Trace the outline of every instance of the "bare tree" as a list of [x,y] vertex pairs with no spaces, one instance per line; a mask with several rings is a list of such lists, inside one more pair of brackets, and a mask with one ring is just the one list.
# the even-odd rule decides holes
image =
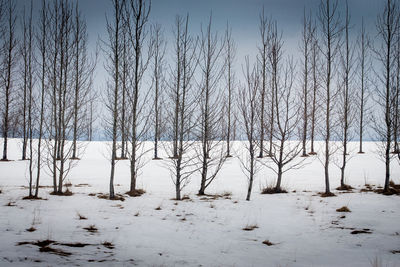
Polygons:
[[312,63],[312,98],[311,119],[311,134],[310,132],[311,145],[310,152],[307,154],[312,155],[316,155],[317,153],[315,151],[314,144],[316,131],[317,117],[317,106],[318,102],[320,102],[317,98],[319,90],[318,73],[317,69],[318,65],[318,41],[315,35],[312,42],[311,52],[312,56],[311,65]]
[[393,117],[393,149],[392,153],[395,154],[399,154],[400,150],[399,149],[398,143],[399,126],[400,121],[399,118],[399,105],[400,83],[400,35],[399,32],[396,36],[395,49],[394,47],[395,61],[395,68],[393,76],[394,76],[394,83],[395,83],[394,87],[393,100],[392,99],[393,105],[392,111]]
[[[222,108],[220,104],[222,100],[222,92],[219,90],[220,86],[220,80],[224,70],[219,64],[223,52],[224,44],[219,44],[219,38],[217,33],[213,34],[211,29],[212,23],[212,16],[210,15],[208,26],[205,31],[202,30],[200,49],[200,61],[199,66],[202,74],[200,103],[201,119],[200,129],[201,149],[199,156],[201,164],[201,179],[199,195],[204,195],[206,189],[214,180],[221,169],[226,159],[225,151],[226,147],[219,145],[223,138],[222,134]],[[217,149],[219,151],[214,153]]]
[[393,79],[392,79],[394,71],[396,57],[394,56],[397,37],[395,37],[399,34],[400,16],[397,1],[387,0],[383,12],[378,16],[376,26],[381,43],[373,49],[375,54],[382,67],[382,71],[378,75],[378,83],[376,93],[375,95],[378,106],[382,108],[379,116],[374,116],[374,129],[382,142],[381,150],[383,153],[385,164],[385,178],[384,193],[389,193],[390,169],[390,163],[391,159],[390,150],[392,146],[393,138],[393,93],[395,87]]
[[273,87],[275,91],[275,119],[273,136],[276,141],[273,144],[272,151],[266,151],[271,155],[271,159],[274,165],[270,165],[268,162],[262,164],[276,173],[277,177],[275,188],[265,193],[287,193],[284,189],[281,188],[281,182],[284,173],[290,170],[296,169],[301,167],[304,159],[296,161],[295,160],[302,151],[299,126],[302,118],[302,114],[298,112],[301,106],[300,101],[298,101],[298,97],[293,90],[293,85],[295,77],[295,67],[292,59],[288,58],[286,63],[283,63],[279,53],[274,61],[274,67],[275,71],[272,78],[274,82]]
[[355,94],[353,83],[351,82],[354,75],[353,64],[354,66],[354,47],[349,39],[350,21],[350,16],[348,7],[348,3],[346,0],[346,4],[345,31],[345,41],[343,54],[341,59],[342,59],[343,78],[341,87],[341,91],[339,103],[340,109],[339,113],[340,129],[340,139],[342,142],[342,163],[340,167],[341,173],[341,184],[338,190],[348,190],[352,188],[350,186],[345,184],[345,170],[348,160],[348,143],[351,138],[352,130],[352,124],[354,120],[355,115],[354,108],[355,104],[352,100],[351,96]]
[[106,105],[111,114],[111,134],[112,138],[111,159],[111,167],[109,191],[109,199],[115,199],[114,185],[114,181],[117,152],[117,139],[118,117],[118,105],[120,74],[119,68],[120,64],[120,54],[121,50],[120,43],[120,39],[122,32],[123,19],[122,14],[125,2],[124,0],[112,0],[113,12],[113,16],[110,22],[106,17],[107,23],[107,31],[108,37],[107,41],[103,41],[105,47],[103,47],[107,55],[107,63],[106,68],[111,78],[108,84],[108,98],[109,102]]
[[196,120],[193,118],[198,99],[198,96],[194,90],[193,84],[194,76],[198,60],[197,55],[198,40],[189,35],[188,29],[189,21],[189,14],[185,18],[178,16],[176,17],[174,36],[176,41],[174,47],[176,56],[174,59],[175,69],[172,70],[170,80],[172,84],[168,85],[171,90],[170,95],[172,102],[172,108],[171,115],[173,127],[171,137],[172,141],[171,146],[166,148],[170,160],[167,166],[171,172],[172,180],[175,186],[176,200],[182,200],[181,191],[189,182],[191,177],[198,169],[196,162],[196,156],[192,149],[195,143],[192,139],[191,133],[196,125]]
[[340,24],[338,6],[338,1],[322,0],[319,9],[319,18],[321,30],[321,36],[320,49],[326,69],[323,74],[323,81],[324,85],[323,90],[323,102],[325,106],[325,128],[323,134],[325,141],[324,162],[323,161],[325,176],[325,196],[330,196],[334,194],[330,192],[329,174],[329,169],[330,157],[332,153],[331,148],[331,133],[333,125],[332,119],[333,99],[337,94],[331,86],[334,63],[340,48],[340,35],[342,31],[342,27]]
[[121,63],[120,69],[121,69],[120,77],[121,91],[121,95],[122,93],[120,106],[119,108],[121,112],[120,120],[121,142],[121,153],[119,159],[123,160],[124,159],[128,159],[127,155],[128,145],[128,136],[127,131],[128,131],[126,122],[128,118],[127,113],[128,115],[128,80],[130,76],[132,66],[131,65],[131,46],[129,45],[128,32],[128,28],[126,23],[123,23],[122,28],[122,37],[121,44],[122,48]]
[[10,106],[13,100],[14,90],[14,73],[17,60],[17,49],[16,26],[17,13],[16,12],[16,1],[6,1],[8,5],[4,6],[5,14],[5,21],[2,26],[1,32],[2,38],[1,49],[2,71],[1,76],[3,87],[2,98],[4,102],[2,104],[4,107],[2,116],[3,134],[3,152],[2,161],[8,161],[7,152],[10,116]]
[[[32,64],[34,52],[33,49],[33,33],[32,16],[33,2],[31,1],[29,14],[27,18],[24,7],[23,23],[22,52],[24,69],[23,73],[24,103],[27,107],[24,107],[24,113],[26,112],[28,114],[24,114],[24,130],[24,139],[27,139],[23,141],[29,141],[29,165],[28,169],[29,179],[29,197],[32,198],[33,196],[33,161],[34,163],[33,154],[33,117],[34,102],[33,87],[33,68]],[[23,153],[23,159],[25,159],[26,153],[27,144],[24,144],[25,150]]]
[[156,24],[153,28],[152,35],[152,42],[154,47],[153,66],[153,74],[154,96],[154,159],[161,159],[158,154],[159,141],[161,137],[161,125],[162,115],[161,110],[163,94],[164,74],[165,61],[164,59],[166,48],[166,42],[164,38],[162,29],[160,24]]
[[310,87],[309,78],[310,72],[309,67],[311,58],[312,48],[315,32],[315,25],[313,25],[311,13],[310,12],[307,16],[305,11],[304,9],[303,21],[302,40],[301,39],[300,49],[302,53],[303,59],[303,86],[302,90],[303,110],[303,114],[302,118],[303,122],[302,148],[302,156],[304,157],[308,156],[306,147],[307,141],[308,126],[309,120],[310,115],[308,110],[309,102],[310,94],[309,96]]
[[368,53],[369,39],[367,34],[365,30],[364,19],[362,19],[361,32],[359,40],[359,53],[358,57],[360,69],[360,88],[359,111],[360,115],[359,120],[359,153],[361,154],[365,153],[363,150],[363,141],[365,126],[365,116],[367,96],[366,92],[368,88],[367,84],[368,68]]
[[130,114],[131,118],[130,125],[130,131],[128,134],[131,152],[129,153],[130,165],[130,191],[127,193],[135,197],[139,191],[135,188],[139,169],[144,165],[143,155],[148,151],[144,150],[143,140],[147,138],[147,134],[149,129],[149,110],[145,110],[150,90],[144,91],[142,83],[143,77],[152,57],[152,47],[150,45],[146,55],[144,48],[144,43],[147,38],[148,31],[147,27],[151,6],[150,1],[142,0],[130,0],[125,7],[124,12],[124,21],[128,30],[128,37],[129,43],[132,47],[132,62],[133,72],[130,78],[131,91],[128,92],[130,99]]
[[240,157],[239,157],[243,173],[245,174],[248,180],[248,184],[246,200],[250,201],[253,184],[258,168],[256,150],[257,145],[256,128],[258,124],[257,113],[259,94],[260,81],[259,72],[256,66],[250,69],[249,58],[246,57],[244,70],[245,84],[241,86],[239,93],[239,106],[244,135],[247,141],[245,145],[246,153]]
[[88,52],[87,38],[88,38],[86,23],[81,14],[78,7],[78,1],[75,7],[73,37],[73,59],[74,71],[73,75],[74,89],[73,112],[73,118],[72,155],[71,159],[79,159],[77,156],[77,141],[83,133],[83,126],[84,120],[82,119],[86,116],[84,107],[89,104],[93,81],[93,74],[96,66],[97,58],[97,50],[95,57],[91,58]]
[[[258,48],[259,52],[259,58],[258,58],[261,69],[262,82],[261,87],[261,92],[260,96],[261,100],[260,111],[260,138],[259,136],[260,142],[259,158],[263,158],[264,146],[264,141],[265,135],[264,130],[265,124],[264,126],[265,106],[266,93],[267,75],[267,71],[268,55],[270,47],[269,48],[270,36],[269,32],[271,29],[271,22],[267,19],[265,15],[264,7],[263,5],[263,10],[259,17],[260,21],[259,30],[261,38],[261,46]],[[270,140],[271,143],[271,137]]]
[[50,92],[53,119],[52,120],[50,132],[50,139],[46,142],[49,150],[51,150],[48,160],[49,166],[53,176],[53,180],[54,194],[63,195],[63,182],[72,168],[76,165],[70,159],[73,147],[67,139],[73,134],[73,108],[74,104],[73,97],[73,65],[72,61],[74,52],[73,47],[73,31],[74,27],[73,12],[74,8],[72,4],[65,0],[53,2],[50,21],[52,26],[50,35],[52,38],[53,48],[50,50],[51,56],[52,73],[50,78],[52,90]]
[[227,127],[226,136],[226,157],[232,157],[231,152],[231,142],[233,135],[232,131],[234,119],[233,116],[234,111],[233,106],[233,101],[235,94],[235,77],[233,67],[236,54],[236,46],[234,41],[232,38],[232,32],[228,25],[225,34],[225,41],[226,39],[225,48],[225,57],[226,75],[225,75],[227,87],[226,112],[226,117],[227,115],[226,122]]
[[45,119],[45,100],[46,102],[45,94],[48,89],[47,84],[46,78],[48,74],[47,69],[47,50],[49,49],[48,44],[49,37],[48,36],[48,29],[47,31],[49,21],[48,20],[48,6],[44,0],[42,0],[42,4],[40,13],[40,17],[38,25],[39,30],[38,30],[36,38],[37,40],[37,45],[39,49],[40,63],[39,61],[40,69],[39,73],[40,87],[40,110],[39,127],[37,149],[37,161],[36,165],[37,171],[36,176],[36,180],[35,197],[38,198],[40,177],[41,173],[42,161],[42,143]]

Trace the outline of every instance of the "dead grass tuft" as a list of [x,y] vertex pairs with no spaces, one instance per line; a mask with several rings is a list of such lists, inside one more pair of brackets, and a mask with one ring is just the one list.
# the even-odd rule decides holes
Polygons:
[[78,219],[81,220],[87,220],[87,217],[84,216],[78,212],[77,213]]
[[353,235],[358,234],[371,234],[372,232],[370,229],[366,228],[358,230],[354,230],[350,233]]
[[95,225],[91,225],[87,227],[82,228],[88,231],[89,232],[93,233],[98,232],[98,230]]
[[32,226],[30,228],[26,229],[26,231],[31,232],[33,232],[37,230],[37,229]]
[[49,246],[44,246],[46,247],[40,247],[39,251],[42,252],[46,252],[57,255],[62,256],[68,256],[72,255],[72,253],[64,251],[60,249],[53,248]]
[[138,197],[144,194],[145,192],[145,190],[141,189],[134,189],[136,190],[132,190],[125,193],[126,194],[132,197]]
[[21,199],[25,200],[44,200],[40,197],[32,196],[26,196]]
[[4,206],[12,207],[16,206],[15,202],[14,201],[10,201]]
[[268,246],[271,246],[276,245],[268,240],[264,240],[262,243]]
[[242,229],[242,230],[247,231],[251,231],[255,229],[259,228],[257,224],[252,224],[254,225],[247,225],[243,228]]
[[115,248],[114,244],[113,244],[110,242],[106,241],[102,243],[103,246],[109,249],[114,249]]
[[122,195],[118,194],[116,194],[115,193],[114,198],[110,198],[108,194],[100,193],[98,193],[97,196],[98,198],[103,199],[109,200],[124,201],[125,199]]
[[326,192],[322,193],[319,193],[320,196],[324,198],[327,197],[333,197],[337,196],[333,193],[331,192],[327,193]]
[[63,196],[71,196],[74,194],[68,189],[64,192],[57,192],[59,191],[55,192],[51,192],[50,195]]
[[342,185],[336,188],[336,190],[343,191],[352,191],[352,189],[354,189],[352,186],[345,184],[343,185]]
[[262,194],[275,194],[288,193],[287,190],[281,187],[282,188],[277,188],[274,186],[269,186],[262,188],[261,193]]
[[338,209],[335,210],[338,212],[351,212],[351,210],[346,206],[344,206]]

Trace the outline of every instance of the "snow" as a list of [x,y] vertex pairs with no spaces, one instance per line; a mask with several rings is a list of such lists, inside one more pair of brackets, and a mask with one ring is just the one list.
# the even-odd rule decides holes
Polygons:
[[[400,196],[384,196],[369,192],[358,192],[365,184],[384,185],[384,164],[376,153],[377,145],[371,141],[364,144],[366,154],[356,154],[357,143],[352,143],[351,159],[346,172],[347,183],[356,188],[355,193],[340,193],[335,190],[336,197],[322,198],[316,194],[324,190],[323,166],[315,156],[308,158],[304,168],[284,173],[283,186],[291,193],[272,195],[260,195],[261,186],[272,183],[275,175],[269,169],[263,168],[258,174],[254,185],[251,202],[245,201],[247,181],[242,172],[237,158],[229,159],[215,182],[208,188],[208,193],[232,192],[231,198],[205,199],[196,195],[201,177],[197,173],[182,193],[189,195],[190,200],[174,202],[174,187],[169,172],[165,167],[166,159],[162,161],[149,161],[142,171],[138,182],[139,188],[146,189],[146,194],[137,198],[126,197],[125,201],[111,201],[88,195],[92,193],[108,193],[110,165],[108,160],[109,146],[107,142],[90,142],[77,166],[69,175],[66,181],[72,183],[73,196],[50,196],[51,188],[40,188],[39,196],[48,200],[21,200],[29,192],[24,186],[28,185],[27,173],[28,161],[20,161],[21,140],[11,139],[9,146],[9,158],[15,161],[0,163],[0,266],[46,266],[50,265],[141,266],[372,266],[372,262],[379,260],[385,266],[400,266],[400,255],[390,252],[400,250]],[[73,254],[69,256],[61,256],[46,252],[39,252],[39,247],[34,245],[17,245],[18,242],[32,242],[47,239],[60,243],[71,243],[78,242],[92,244],[81,248],[54,244],[50,246]],[[115,180],[116,192],[122,194],[129,190],[129,161],[118,161]],[[339,185],[340,173],[338,167],[332,164],[331,173],[331,189]],[[393,160],[391,175],[396,184],[400,182],[400,169],[398,160]],[[51,186],[52,180],[46,171],[41,181],[41,185]],[[350,234],[353,229],[357,230],[368,228],[372,234]],[[99,232],[91,233],[82,228],[95,225]],[[352,211],[348,213],[335,212],[341,206],[346,206]],[[253,231],[241,230],[248,225],[258,225]],[[107,248],[100,244],[107,241],[114,245],[114,249]],[[264,239],[274,243],[271,247],[263,244]],[[85,216],[88,220],[79,220],[77,213]],[[236,151],[241,151],[241,143],[236,142]],[[32,232],[25,231],[32,226],[38,230]],[[10,201],[16,206],[6,206]],[[78,184],[89,184],[77,188]],[[151,147],[152,142],[145,145]]]

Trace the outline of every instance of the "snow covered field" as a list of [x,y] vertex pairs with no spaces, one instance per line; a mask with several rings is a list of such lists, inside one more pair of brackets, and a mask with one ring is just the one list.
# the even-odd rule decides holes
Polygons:
[[[0,266],[53,266],[58,265],[129,266],[133,265],[142,266],[373,266],[374,261],[380,262],[382,266],[400,266],[400,197],[379,195],[372,192],[358,192],[367,183],[377,187],[384,183],[384,165],[377,155],[375,143],[365,143],[366,154],[356,155],[356,143],[352,143],[353,151],[347,170],[347,183],[356,188],[352,193],[341,193],[335,190],[336,197],[322,198],[316,194],[324,190],[323,166],[315,156],[306,160],[310,163],[302,169],[289,172],[283,177],[283,185],[290,194],[260,195],[261,186],[272,183],[274,179],[273,173],[265,168],[258,173],[250,203],[246,201],[247,180],[242,173],[238,158],[232,158],[226,163],[217,180],[208,188],[208,193],[226,195],[219,197],[196,197],[200,180],[196,174],[182,193],[189,195],[190,199],[178,202],[171,199],[175,196],[174,187],[164,161],[149,161],[143,170],[138,182],[140,188],[146,189],[146,194],[136,198],[126,197],[125,201],[113,201],[97,198],[98,193],[108,193],[109,175],[108,147],[105,142],[91,142],[87,147],[84,155],[65,181],[73,184],[69,188],[74,194],[70,196],[54,196],[49,194],[52,188],[40,188],[39,196],[47,200],[21,200],[28,194],[27,161],[20,161],[20,140],[11,140],[9,148],[11,162],[0,162]],[[116,193],[123,193],[129,190],[129,161],[118,161],[116,176]],[[396,184],[400,182],[399,160],[392,160],[392,178]],[[332,190],[339,185],[339,169],[332,163],[331,174]],[[56,251],[40,251],[40,246],[31,243],[45,240],[55,241],[48,246]],[[52,182],[47,172],[41,180],[41,186],[50,186]],[[346,205],[352,212],[340,213],[335,210]],[[98,229],[91,232],[85,229],[92,225]],[[249,232],[242,229],[252,226],[258,226]],[[365,231],[368,233],[350,234],[355,231]],[[80,221],[78,214],[87,218]],[[32,227],[37,230],[32,232],[26,231]],[[271,242],[270,246],[263,244],[267,240]]]

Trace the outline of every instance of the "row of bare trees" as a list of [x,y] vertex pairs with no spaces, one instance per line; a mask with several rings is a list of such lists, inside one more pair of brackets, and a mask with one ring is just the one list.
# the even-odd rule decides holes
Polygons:
[[[62,0],[49,3],[42,0],[39,10],[34,10],[34,1],[25,1],[22,13],[18,13],[15,1],[7,1],[1,2],[1,57],[3,62],[1,71],[2,83],[2,104],[3,162],[8,160],[8,139],[11,127],[18,128],[15,137],[22,137],[22,160],[29,160],[28,172],[29,176],[29,197],[37,199],[42,166],[46,166],[52,175],[54,193],[63,194],[63,183],[68,173],[78,158],[79,153],[83,152],[77,141],[83,138],[91,131],[95,117],[93,113],[94,94],[92,90],[94,69],[96,65],[97,53],[90,54],[88,50],[88,38],[85,19],[79,10],[78,3]],[[20,20],[21,28],[17,27]],[[22,32],[20,36],[18,29]]]
[[[347,164],[350,158],[348,142],[359,136],[359,153],[363,153],[363,142],[368,128],[373,128],[374,138],[380,141],[382,154],[386,164],[385,191],[389,191],[390,163],[395,154],[399,154],[400,32],[400,11],[396,1],[388,0],[376,23],[379,40],[370,41],[363,20],[359,34],[353,29],[347,0],[343,11],[337,0],[321,0],[317,14],[304,10],[301,39],[299,43],[300,58],[297,62],[284,48],[283,34],[276,20],[267,16],[264,7],[260,14],[258,31],[260,36],[257,57],[253,62],[247,56],[242,67],[242,82],[236,76],[236,47],[229,24],[222,36],[213,29],[212,14],[198,36],[190,33],[190,16],[177,16],[173,28],[173,38],[169,46],[162,25],[150,23],[151,2],[146,0],[111,0],[113,12],[107,16],[107,34],[101,40],[108,80],[102,98],[109,115],[104,121],[106,134],[112,140],[111,151],[110,198],[115,198],[114,187],[115,168],[118,160],[130,160],[130,196],[140,195],[143,191],[137,188],[137,180],[146,161],[144,155],[152,149],[155,160],[166,156],[165,165],[170,171],[176,190],[176,198],[181,199],[181,192],[194,173],[201,173],[199,195],[205,194],[206,190],[218,176],[224,164],[235,152],[232,140],[245,140],[246,148],[239,156],[243,170],[249,180],[247,200],[251,197],[252,185],[257,171],[262,165],[276,172],[276,183],[271,192],[279,193],[284,191],[281,186],[284,173],[293,169],[300,168],[310,155],[316,155],[324,167],[325,195],[330,197],[330,167],[333,162],[341,169],[341,190],[350,188],[345,182]],[[12,136],[22,137],[22,159],[29,159],[29,196],[37,196],[41,167],[46,164],[52,176],[54,193],[63,194],[63,182],[85,148],[77,140],[92,139],[95,118],[95,94],[93,88],[93,77],[97,60],[97,49],[89,52],[88,35],[85,19],[80,11],[78,1],[57,0],[50,3],[43,0],[37,18],[33,14],[33,2],[26,4],[21,17],[14,1],[0,1],[1,83],[1,108],[3,143],[3,160],[7,160],[8,138]],[[324,147],[317,152],[314,144],[317,139],[324,139]],[[145,140],[154,140],[154,148],[145,147]],[[19,18],[21,25],[21,35],[17,35]],[[339,150],[341,158],[335,158]],[[36,167],[36,183],[33,174]],[[37,189],[33,195],[33,183]]]
[[[110,189],[110,198],[114,198],[113,181],[116,160],[125,158],[126,152],[131,162],[131,194],[137,195],[136,180],[144,161],[143,156],[146,152],[142,140],[154,139],[154,159],[160,159],[159,148],[161,138],[169,142],[161,142],[168,158],[166,165],[170,171],[176,188],[176,198],[181,200],[181,191],[197,170],[201,176],[199,194],[204,194],[207,188],[217,176],[223,165],[232,155],[231,141],[236,139],[236,121],[240,122],[241,139],[247,140],[245,147],[247,152],[239,156],[243,170],[249,180],[247,199],[250,199],[253,181],[260,165],[272,169],[276,174],[276,184],[271,192],[280,193],[283,173],[301,167],[309,155],[317,155],[314,143],[317,138],[324,139],[324,146],[317,156],[324,167],[325,196],[333,195],[330,188],[330,167],[333,162],[341,169],[341,190],[350,189],[345,180],[346,167],[349,160],[348,142],[359,136],[359,153],[363,153],[363,142],[367,125],[375,129],[376,138],[385,141],[385,154],[386,170],[385,191],[389,184],[390,149],[398,153],[398,117],[400,69],[398,20],[399,12],[395,2],[388,0],[385,9],[378,19],[377,28],[383,46],[370,42],[363,20],[360,33],[356,34],[352,26],[347,0],[342,11],[337,0],[321,0],[317,14],[304,10],[302,36],[299,46],[301,57],[298,64],[284,49],[283,35],[274,19],[266,17],[264,9],[260,14],[258,56],[253,64],[247,57],[242,67],[243,84],[235,79],[236,49],[229,26],[222,37],[212,29],[212,15],[198,37],[189,34],[189,16],[177,16],[175,20],[172,59],[166,60],[167,46],[163,30],[160,25],[149,25],[150,2],[142,0],[113,0],[114,11],[113,20],[108,21],[109,38],[105,44],[109,60],[108,70],[112,79],[108,87],[108,106],[111,114],[112,136],[112,165]],[[383,114],[373,116],[371,110],[371,95],[379,107],[385,107]],[[381,72],[379,67],[372,69],[372,62],[380,61],[386,70]],[[341,155],[340,159],[333,157],[339,150]],[[121,149],[121,158],[117,157],[117,149]],[[145,77],[152,82],[144,84]],[[387,126],[382,130],[383,120]]]

